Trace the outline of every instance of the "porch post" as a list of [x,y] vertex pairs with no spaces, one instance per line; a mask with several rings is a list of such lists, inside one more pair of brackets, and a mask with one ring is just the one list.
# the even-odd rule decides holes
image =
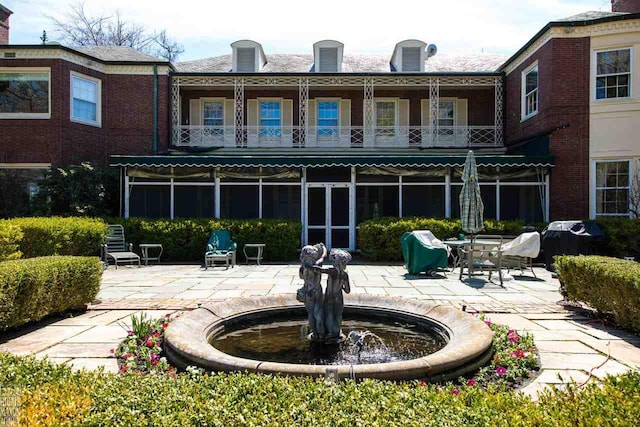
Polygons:
[[125,166],[124,175],[124,218],[129,218],[130,193],[130,189],[129,178],[127,173],[127,169]]
[[179,77],[171,76],[171,127],[172,133],[171,144],[175,146],[179,145],[180,141],[180,125],[181,121],[180,112],[180,84]]
[[[308,107],[309,85],[309,78],[299,78],[299,98],[298,100],[299,104],[298,135],[298,144],[301,146],[305,146],[307,142],[308,124]],[[294,145],[296,140],[294,135]]]
[[545,198],[544,215],[545,213],[544,221],[546,222],[550,222],[550,177],[548,172],[545,176]]
[[234,127],[235,141],[235,145],[240,147],[244,145],[244,78],[236,78],[234,81],[234,94],[235,114]]
[[440,78],[429,78],[429,91],[430,125],[431,141],[431,145],[437,146],[438,142],[438,134],[439,102],[439,90]]
[[451,169],[447,168],[447,171],[445,175],[445,218],[450,218],[451,216],[452,205],[451,204],[452,200],[451,199]]
[[503,83],[501,77],[495,77],[494,83],[495,89],[495,111],[494,115],[495,119],[494,130],[494,142],[496,146],[501,146],[503,143],[503,109],[504,105],[503,94]]
[[366,147],[372,147],[374,144],[375,135],[374,124],[374,82],[374,78],[369,78],[365,77],[364,82],[363,125],[363,134],[364,138],[363,145]]
[[220,181],[219,172],[220,168],[216,167],[215,171],[214,180],[214,218],[219,219],[220,217],[221,208],[220,204],[221,200],[220,193]]

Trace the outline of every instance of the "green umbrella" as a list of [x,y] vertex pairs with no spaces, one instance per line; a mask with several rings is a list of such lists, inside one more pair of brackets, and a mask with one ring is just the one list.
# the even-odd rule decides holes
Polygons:
[[462,177],[463,184],[459,199],[460,203],[460,210],[462,229],[465,233],[476,234],[483,229],[483,214],[484,208],[481,195],[475,158],[473,151],[469,151],[466,158],[464,169]]

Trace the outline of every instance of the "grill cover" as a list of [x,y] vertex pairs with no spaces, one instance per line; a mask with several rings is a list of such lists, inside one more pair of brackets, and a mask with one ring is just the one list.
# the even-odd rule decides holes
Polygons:
[[593,221],[584,221],[575,220],[571,221],[556,221],[549,224],[542,232],[542,248],[546,266],[549,271],[554,271],[553,258],[556,255],[585,255],[600,254],[602,245],[606,240],[606,236],[598,224]]

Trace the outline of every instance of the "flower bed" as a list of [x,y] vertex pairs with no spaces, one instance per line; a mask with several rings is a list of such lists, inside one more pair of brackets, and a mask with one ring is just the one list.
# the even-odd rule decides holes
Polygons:
[[137,374],[150,373],[162,373],[166,372],[175,376],[175,368],[169,365],[163,351],[162,346],[164,338],[164,332],[170,320],[170,315],[155,320],[149,319],[142,313],[139,317],[131,316],[131,329],[127,331],[128,335],[118,348],[113,351],[118,359],[119,368],[121,373],[133,373]]

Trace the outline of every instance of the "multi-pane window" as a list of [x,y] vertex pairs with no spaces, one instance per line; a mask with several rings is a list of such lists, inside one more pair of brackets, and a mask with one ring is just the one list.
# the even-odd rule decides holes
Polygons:
[[523,107],[522,114],[523,118],[527,118],[537,113],[538,111],[538,88],[539,84],[538,73],[538,67],[537,64],[523,73]]
[[50,113],[49,102],[49,80],[50,76],[48,71],[12,71],[0,70],[0,117],[10,117],[15,114],[22,115],[31,115],[39,117]]
[[224,101],[203,101],[203,125],[213,127],[210,130],[212,134],[216,135],[220,135],[224,134]]
[[391,136],[395,135],[396,117],[396,102],[392,101],[376,101],[375,105],[376,109],[376,134],[380,136]]
[[267,137],[281,137],[281,103],[278,101],[260,101],[260,136]]
[[629,200],[630,186],[629,161],[616,161],[614,162],[596,162],[596,183],[595,194],[596,216],[629,216]]
[[337,135],[339,123],[338,121],[339,109],[337,101],[319,101],[317,104],[317,114],[318,136],[333,136]]
[[630,62],[631,49],[621,49],[619,50],[597,52],[596,77],[596,99],[623,98],[630,96],[631,61]]
[[438,126],[440,135],[453,135],[454,131],[455,119],[455,101],[440,101],[438,105]]
[[84,78],[76,75],[72,75],[72,95],[71,120],[89,124],[99,125],[99,88],[98,81],[93,79]]

